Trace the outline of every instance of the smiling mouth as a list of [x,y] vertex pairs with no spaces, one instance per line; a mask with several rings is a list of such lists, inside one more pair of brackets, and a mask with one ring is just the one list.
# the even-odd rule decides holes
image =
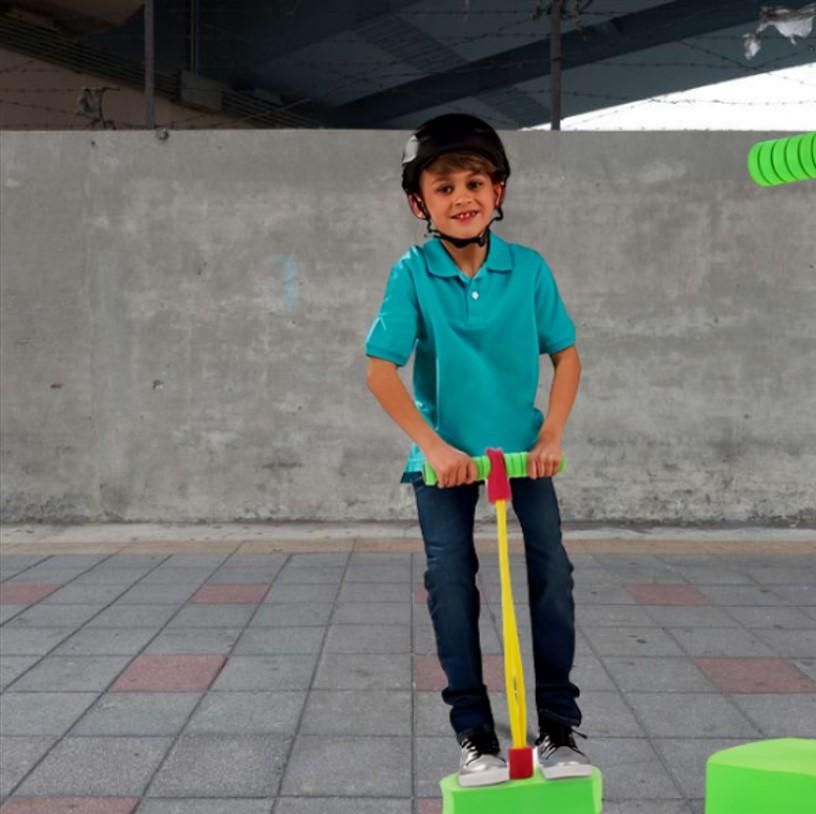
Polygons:
[[452,219],[462,222],[467,222],[472,220],[478,215],[478,211],[469,211],[455,215]]

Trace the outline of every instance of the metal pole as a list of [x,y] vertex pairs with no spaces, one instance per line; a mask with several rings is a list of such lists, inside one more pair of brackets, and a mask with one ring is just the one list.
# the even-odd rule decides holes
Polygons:
[[155,130],[155,81],[154,20],[154,0],[145,0],[144,15],[145,26],[144,30],[145,48],[145,92],[146,114],[146,128]]
[[561,20],[562,0],[553,0],[551,8],[551,29],[550,38],[551,68],[550,72],[551,80],[551,130],[561,130]]

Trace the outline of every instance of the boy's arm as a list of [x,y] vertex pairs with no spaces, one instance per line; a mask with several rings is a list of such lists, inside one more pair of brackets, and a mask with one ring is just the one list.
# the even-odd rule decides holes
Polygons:
[[416,406],[401,378],[394,363],[384,359],[369,357],[367,372],[368,387],[388,414],[418,446],[437,474],[440,487],[455,486],[474,482],[477,478],[476,466],[471,458],[448,444],[430,427]]
[[563,432],[576,397],[579,384],[581,369],[580,359],[575,345],[550,355],[555,370],[550,392],[548,410],[540,431],[538,441],[530,453],[528,461],[528,474],[533,478],[554,476],[560,466],[562,454],[561,447]]

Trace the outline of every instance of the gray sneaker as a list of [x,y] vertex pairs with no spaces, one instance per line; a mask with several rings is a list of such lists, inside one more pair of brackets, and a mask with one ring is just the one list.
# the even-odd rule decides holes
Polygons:
[[460,764],[458,776],[460,786],[469,787],[499,784],[509,780],[509,770],[507,764],[500,754],[500,748],[498,740],[493,731],[468,730],[457,737],[461,750]]
[[577,734],[582,737],[587,738],[579,732],[574,733],[571,727],[553,722],[541,728],[539,736],[535,743],[538,764],[545,778],[550,779],[557,779],[586,777],[592,774],[593,768],[588,758],[577,748],[573,735]]

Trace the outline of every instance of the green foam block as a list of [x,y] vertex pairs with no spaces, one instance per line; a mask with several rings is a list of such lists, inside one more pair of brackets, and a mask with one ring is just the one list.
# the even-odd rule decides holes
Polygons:
[[440,782],[443,800],[443,814],[547,814],[599,814],[602,810],[602,774],[596,767],[591,777],[570,779],[546,780],[537,769],[532,777],[489,786],[461,788],[456,774],[449,775]]
[[784,738],[747,743],[715,753],[707,760],[705,814],[812,814],[816,809],[816,739]]

